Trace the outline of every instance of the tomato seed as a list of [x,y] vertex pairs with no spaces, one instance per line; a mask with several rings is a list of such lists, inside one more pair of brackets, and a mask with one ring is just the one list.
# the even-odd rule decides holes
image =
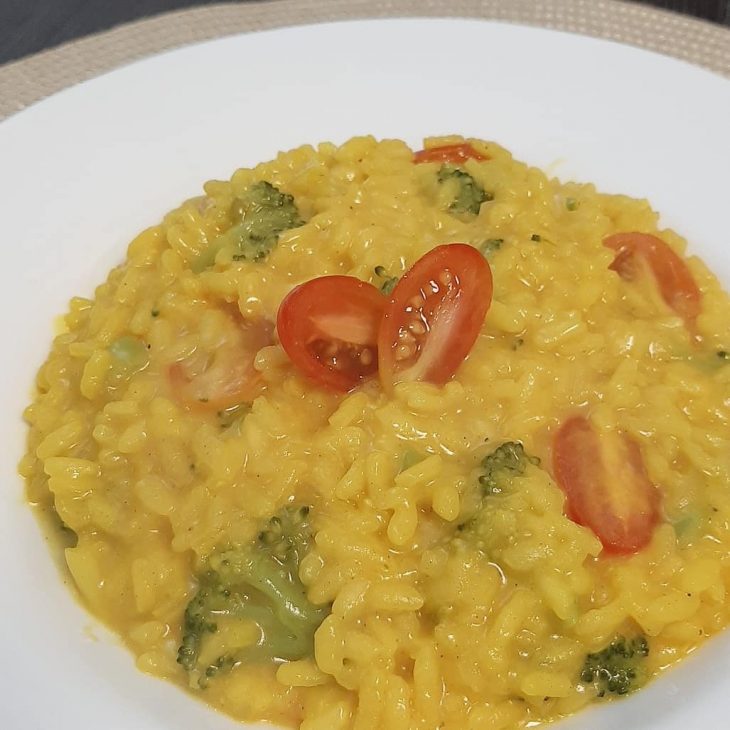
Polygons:
[[399,345],[396,350],[395,355],[395,361],[402,361],[409,358],[413,356],[414,348],[406,345]]

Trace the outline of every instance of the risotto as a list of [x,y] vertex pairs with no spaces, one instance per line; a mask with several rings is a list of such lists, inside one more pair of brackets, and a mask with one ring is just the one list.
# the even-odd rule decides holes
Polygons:
[[452,137],[428,140],[416,154],[402,141],[367,138],[301,147],[204,189],[131,242],[126,259],[89,298],[74,298],[37,379],[37,392],[25,413],[30,435],[20,467],[31,503],[53,517],[70,574],[85,605],[124,639],[142,671],[173,681],[239,720],[263,720],[307,730],[507,729],[549,721],[638,689],[728,624],[730,567],[730,300],[700,259],[685,256],[685,240],[664,229],[646,201],[598,193],[591,184],[563,183],[517,161],[498,144]]

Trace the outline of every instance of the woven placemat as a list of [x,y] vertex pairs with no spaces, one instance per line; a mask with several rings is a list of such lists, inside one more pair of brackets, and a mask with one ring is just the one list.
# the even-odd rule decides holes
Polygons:
[[395,17],[450,17],[490,19],[566,31],[618,41],[675,57],[730,77],[730,29],[638,4],[610,0],[269,0],[268,2],[214,5],[174,12],[135,22],[52,49],[0,67],[0,120],[57,91],[135,60],[175,47],[243,32],[337,20]]

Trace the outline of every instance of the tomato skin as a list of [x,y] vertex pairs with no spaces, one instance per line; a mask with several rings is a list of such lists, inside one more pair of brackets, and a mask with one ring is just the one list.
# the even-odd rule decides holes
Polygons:
[[457,143],[424,149],[414,153],[413,162],[416,164],[431,162],[436,162],[457,164],[462,163],[470,159],[474,159],[478,161],[483,161],[489,158],[476,150],[468,143]]
[[260,349],[273,343],[273,323],[264,319],[248,322],[243,321],[237,309],[235,314],[231,313],[228,339],[208,356],[197,353],[185,360],[172,364],[168,369],[168,379],[176,399],[181,403],[193,409],[207,411],[218,411],[252,400],[260,394],[263,388],[262,376],[254,367],[254,359]]
[[556,433],[553,445],[553,467],[556,480],[567,497],[568,514],[571,519],[591,529],[598,537],[607,553],[628,554],[637,552],[649,543],[659,519],[660,496],[658,490],[649,480],[638,444],[625,434],[599,434],[588,419],[582,416],[573,416],[564,422]]
[[474,247],[459,242],[436,247],[419,259],[404,275],[393,290],[385,310],[378,338],[379,366],[381,382],[388,391],[396,380],[424,380],[441,386],[454,374],[474,345],[492,300],[493,285],[491,270],[486,260]]
[[672,309],[682,318],[689,329],[693,331],[695,321],[701,310],[701,293],[689,269],[683,259],[662,240],[654,235],[637,232],[628,232],[611,235],[604,239],[603,244],[618,254],[609,268],[615,271],[625,280],[631,280],[636,276],[635,257],[641,257],[650,268],[665,302]]
[[345,392],[350,391],[377,371],[377,335],[386,301],[380,291],[372,285],[353,277],[343,276],[326,276],[317,278],[295,287],[283,300],[278,311],[277,328],[282,346],[293,363],[303,374],[319,385],[334,390]]

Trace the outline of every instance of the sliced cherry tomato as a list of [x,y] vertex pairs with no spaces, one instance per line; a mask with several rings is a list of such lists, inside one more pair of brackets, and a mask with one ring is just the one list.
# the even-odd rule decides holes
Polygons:
[[648,478],[639,447],[631,438],[624,434],[615,433],[599,435],[587,418],[575,416],[564,422],[556,434],[553,446],[553,464],[556,480],[567,496],[569,516],[575,521],[590,528],[599,538],[607,552],[621,554],[637,552],[648,544],[659,519],[659,492]]
[[261,392],[263,385],[262,377],[254,367],[254,360],[258,350],[273,343],[273,323],[263,319],[252,322],[244,322],[237,312],[229,317],[229,325],[220,344],[212,352],[196,352],[184,360],[173,364],[168,371],[169,380],[177,400],[190,407],[208,410],[222,410],[254,399]]
[[307,282],[293,289],[282,302],[278,311],[277,328],[282,346],[299,370],[320,385],[339,391],[349,391],[376,372],[378,366],[377,335],[386,301],[380,291],[369,283],[348,276],[325,276]]
[[648,266],[656,280],[660,292],[667,305],[683,318],[689,329],[693,331],[695,321],[701,310],[701,294],[685,262],[664,241],[653,235],[637,232],[628,232],[608,236],[602,243],[618,253],[610,267],[626,280],[633,280],[638,275],[637,258],[642,259]]
[[381,380],[385,388],[390,388],[395,380],[422,380],[442,385],[454,374],[475,343],[492,299],[493,286],[491,270],[483,256],[470,245],[454,243],[436,247],[421,258],[404,275],[396,286],[387,305],[378,337],[379,367]]
[[417,164],[429,162],[435,162],[459,164],[471,159],[482,161],[489,159],[489,158],[476,150],[469,143],[458,143],[424,149],[414,153],[413,162]]

